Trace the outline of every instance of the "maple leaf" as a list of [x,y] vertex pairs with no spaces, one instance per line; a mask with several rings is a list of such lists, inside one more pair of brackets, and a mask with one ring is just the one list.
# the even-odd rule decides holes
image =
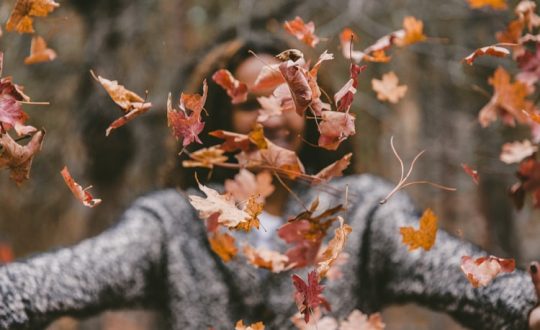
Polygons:
[[79,184],[75,182],[70,173],[66,165],[60,172],[66,184],[76,198],[86,206],[91,208],[100,204],[103,201],[100,199],[95,199],[88,191],[92,186],[86,188],[82,188]]
[[238,251],[235,245],[235,238],[227,233],[214,232],[208,239],[212,250],[214,252],[224,261],[222,262],[227,262],[231,260],[236,255]]
[[220,69],[213,74],[212,79],[215,82],[223,88],[231,98],[232,104],[237,104],[245,102],[247,100],[248,90],[247,85],[239,80],[235,79],[231,72],[225,69]]
[[14,8],[10,15],[6,24],[6,28],[7,32],[16,31],[20,33],[34,33],[33,25],[33,21],[32,17],[43,17],[47,15],[59,6],[59,4],[52,0],[17,0]]
[[317,183],[327,182],[334,177],[338,177],[343,175],[343,171],[349,166],[352,157],[352,153],[348,153],[341,158],[337,161],[324,168],[314,176],[315,180],[312,182]]
[[411,16],[406,16],[403,21],[403,27],[404,35],[401,37],[396,39],[396,44],[401,47],[407,46],[416,43],[424,41],[428,38],[423,34],[423,22]]
[[505,259],[492,256],[486,257],[482,257],[475,259],[469,256],[462,256],[461,261],[461,268],[472,286],[476,288],[481,286],[485,286],[493,280],[499,273],[510,273],[514,271],[515,267],[515,263],[514,259]]
[[532,155],[538,151],[538,147],[534,145],[528,140],[523,140],[522,142],[518,141],[503,144],[502,149],[500,156],[500,160],[508,164],[517,163],[521,162],[524,159]]
[[[167,103],[167,114],[168,126],[171,127],[173,134],[177,140],[182,138],[182,144],[184,148],[194,142],[202,144],[202,142],[198,136],[204,128],[205,124],[201,120],[200,114],[204,106],[207,93],[206,79],[203,84],[203,96],[196,94],[186,94],[182,93],[180,99],[180,111],[176,110],[172,105],[171,96],[169,92]],[[188,108],[192,113],[188,115],[187,112]]]
[[466,164],[462,163],[461,165],[466,174],[467,174],[472,178],[473,182],[477,185],[479,184],[479,176],[477,170],[475,170],[471,168]]
[[507,49],[499,46],[494,45],[488,46],[477,49],[462,60],[471,66],[476,59],[478,57],[487,55],[497,57],[504,57],[508,55],[510,55],[510,51]]
[[358,310],[353,310],[349,316],[340,324],[339,330],[381,330],[385,328],[385,324],[383,322],[380,313],[376,313],[369,315],[369,317]]
[[253,84],[250,88],[250,91],[257,93],[265,91],[274,89],[281,84],[286,82],[279,69],[279,63],[277,64],[272,64],[263,66],[260,71],[256,79]]
[[152,105],[150,102],[145,102],[145,100],[138,95],[131,91],[126,89],[123,85],[118,84],[118,81],[114,80],[112,81],[100,76],[96,76],[93,71],[90,71],[93,78],[101,84],[115,103],[123,110],[125,114],[111,123],[106,131],[106,136],[108,136],[112,130],[120,127],[142,114],[148,111]]
[[292,276],[293,283],[296,289],[295,296],[295,301],[300,313],[304,315],[304,319],[307,324],[309,322],[310,312],[311,312],[320,305],[324,307],[328,310],[330,310],[330,305],[322,295],[324,286],[319,285],[319,283],[317,271],[312,271],[308,273],[308,283],[304,282],[298,275],[294,274]]
[[259,322],[251,324],[252,325],[246,326],[244,325],[243,320],[239,320],[236,324],[235,326],[235,330],[264,330],[265,328],[263,322]]
[[295,107],[295,109],[298,115],[303,116],[305,110],[310,104],[312,100],[312,90],[308,82],[307,71],[298,63],[289,60],[280,64],[279,69],[283,76],[289,88]]
[[258,195],[250,195],[243,209],[247,213],[251,216],[246,221],[242,222],[238,225],[231,229],[238,230],[242,230],[248,232],[254,227],[259,230],[260,222],[258,216],[262,213],[264,204],[258,200]]
[[180,109],[186,112],[189,110],[196,116],[199,116],[204,107],[207,98],[208,90],[208,86],[205,78],[203,82],[203,95],[197,94],[193,94],[181,93],[180,100]]
[[322,120],[319,124],[319,130],[320,136],[318,140],[318,145],[328,150],[336,150],[341,142],[345,140],[350,136],[356,134],[354,122],[355,118],[353,114],[334,111],[322,111]]
[[424,212],[419,221],[420,225],[418,230],[416,230],[412,227],[400,227],[400,231],[402,238],[404,244],[408,245],[409,251],[411,251],[421,247],[426,251],[430,250],[435,242],[437,230],[437,216],[428,207]]
[[349,225],[345,224],[343,218],[339,217],[338,218],[340,225],[335,231],[335,235],[329,243],[325,251],[323,252],[321,260],[318,261],[316,270],[321,280],[325,277],[332,266],[336,261],[343,250],[346,242],[347,236],[351,233],[352,229]]
[[407,86],[405,85],[398,86],[398,77],[392,71],[383,75],[381,80],[375,79],[371,80],[373,90],[377,93],[377,98],[382,101],[387,101],[394,104],[398,102],[405,94],[407,90]]
[[225,151],[219,148],[219,146],[212,146],[207,148],[203,148],[189,154],[189,155],[192,160],[186,160],[182,162],[182,166],[187,168],[192,167],[202,167],[206,168],[213,169],[214,165],[226,162],[228,159],[228,157],[223,155]]
[[304,23],[303,19],[296,15],[295,20],[285,21],[283,25],[284,29],[290,34],[294,36],[299,40],[303,42],[307,45],[314,48],[320,41],[318,37],[314,34],[315,26],[313,22]]
[[321,313],[320,308],[314,309],[310,318],[309,322],[306,323],[303,316],[299,313],[295,313],[290,319],[293,324],[300,330],[338,330],[338,324],[337,320],[332,317],[328,316],[321,317]]
[[260,268],[267,269],[274,273],[278,273],[290,269],[287,266],[289,262],[289,258],[281,253],[264,248],[254,248],[247,243],[243,248],[243,252],[249,262],[256,267]]
[[528,50],[516,58],[520,71],[516,76],[516,79],[522,82],[531,87],[538,81],[540,74],[540,43],[536,43],[536,49],[534,53]]
[[28,65],[33,64],[44,62],[48,62],[54,60],[57,56],[56,52],[48,47],[44,39],[40,36],[33,36],[31,44],[30,55],[24,59],[24,63]]
[[235,175],[234,180],[229,179],[225,180],[225,190],[233,196],[236,201],[243,201],[248,200],[249,196],[256,195],[258,196],[257,200],[264,203],[264,199],[273,193],[275,187],[272,183],[272,175],[267,171],[262,171],[256,175],[245,169],[241,169],[237,175]]
[[521,123],[526,122],[526,117],[523,113],[523,110],[530,110],[534,107],[531,101],[525,100],[528,93],[527,86],[523,83],[519,81],[512,83],[508,73],[503,67],[498,67],[493,76],[488,81],[494,88],[494,94],[490,101],[480,111],[478,119],[482,127],[487,127],[500,116],[504,124],[514,126],[516,120]]
[[511,21],[508,25],[505,31],[501,31],[496,33],[496,37],[499,42],[503,43],[507,43],[520,44],[519,40],[522,34],[523,29],[525,24],[521,20],[517,19],[518,20]]
[[205,193],[207,197],[205,198],[193,195],[189,195],[190,204],[199,212],[199,216],[204,220],[205,220],[216,214],[219,214],[217,219],[218,223],[230,228],[235,227],[244,222],[248,221],[251,217],[248,213],[240,209],[236,206],[233,198],[229,195],[221,195],[215,190],[207,187],[199,183],[199,189]]
[[507,7],[506,0],[467,0],[467,3],[468,1],[470,7],[474,9],[485,7],[491,7],[492,9],[499,10],[503,10],[507,9]]
[[44,131],[40,130],[33,135],[29,143],[23,146],[14,141],[8,133],[0,134],[0,169],[5,168],[10,169],[10,178],[16,182],[19,185],[28,179],[32,162],[34,157],[41,149],[45,133]]
[[222,130],[217,130],[209,133],[210,137],[211,136],[226,140],[220,146],[220,148],[227,152],[235,151],[239,149],[243,151],[250,151],[254,149],[254,147],[249,139],[248,135]]
[[266,149],[268,148],[268,144],[264,135],[264,132],[263,127],[260,123],[256,123],[254,127],[250,132],[248,135],[249,141],[256,145],[258,149]]

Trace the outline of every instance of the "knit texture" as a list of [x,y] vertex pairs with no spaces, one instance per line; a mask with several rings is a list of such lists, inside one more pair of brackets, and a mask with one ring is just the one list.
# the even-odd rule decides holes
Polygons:
[[[88,316],[103,310],[137,305],[157,308],[165,313],[172,329],[233,329],[236,321],[242,319],[247,323],[263,321],[269,330],[294,328],[289,318],[296,313],[290,272],[275,274],[249,266],[241,256],[225,264],[210,249],[203,224],[187,200],[186,194],[173,188],[152,193],[136,200],[122,216],[118,224],[98,236],[84,241],[74,246],[38,255],[0,267],[0,329],[39,329],[61,315]],[[401,242],[399,226],[418,226],[419,214],[405,194],[399,193],[382,206],[378,201],[393,188],[379,178],[367,174],[336,179],[329,185],[342,191],[348,186],[349,201],[343,217],[353,228],[346,245],[349,261],[341,269],[343,278],[326,282],[325,295],[333,308],[330,314],[339,319],[346,317],[352,310],[359,309],[366,313],[376,312],[388,304],[413,302],[450,314],[461,324],[476,329],[526,329],[528,313],[537,304],[533,286],[527,274],[520,270],[497,277],[488,287],[472,288],[459,267],[462,255],[483,256],[487,253],[440,230],[433,248],[429,251],[417,250],[410,253]],[[311,187],[300,187],[295,190],[308,205],[319,194],[321,208],[343,203],[344,193],[339,193],[334,196]],[[292,196],[285,209],[285,219],[301,211],[301,206]],[[276,239],[274,243],[276,249],[286,249],[284,243]],[[294,272],[305,278],[309,269]]]

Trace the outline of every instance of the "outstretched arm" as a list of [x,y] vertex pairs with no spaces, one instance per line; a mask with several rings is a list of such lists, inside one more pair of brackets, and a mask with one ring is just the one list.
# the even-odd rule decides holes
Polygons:
[[135,205],[126,211],[117,225],[97,237],[86,240],[75,246],[48,253],[40,254],[22,261],[12,263],[0,268],[0,329],[38,329],[61,315],[83,316],[92,314],[104,309],[136,304],[149,304],[160,300],[159,296],[163,291],[160,287],[162,251],[163,241],[165,236],[163,227],[156,215],[143,207]]
[[402,196],[396,196],[386,204],[376,208],[368,226],[366,236],[370,241],[369,246],[368,275],[373,283],[377,283],[374,294],[382,299],[382,304],[406,302],[415,302],[433,309],[443,311],[451,315],[459,322],[466,326],[476,329],[527,329],[528,315],[536,303],[536,296],[532,282],[528,274],[520,270],[497,277],[494,281],[485,287],[473,288],[460,269],[460,258],[465,255],[477,257],[489,254],[470,243],[460,240],[441,230],[438,231],[436,242],[430,251],[418,250],[410,252],[401,241],[399,227],[406,226],[418,227],[418,216],[407,199]]

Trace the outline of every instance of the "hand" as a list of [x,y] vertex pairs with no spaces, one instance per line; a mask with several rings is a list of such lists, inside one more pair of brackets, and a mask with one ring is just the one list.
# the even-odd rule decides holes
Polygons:
[[[529,268],[529,272],[531,276],[532,281],[535,288],[536,294],[540,302],[540,263],[535,261],[530,264]],[[529,329],[534,330],[540,330],[540,305],[536,304],[538,305],[530,312],[529,317]]]

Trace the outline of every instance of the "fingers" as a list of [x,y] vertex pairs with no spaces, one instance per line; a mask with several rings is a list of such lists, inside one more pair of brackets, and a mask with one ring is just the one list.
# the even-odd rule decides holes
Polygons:
[[540,263],[536,261],[534,261],[530,263],[529,268],[529,272],[531,276],[532,281],[535,288],[536,293],[537,297],[539,297],[540,299]]

